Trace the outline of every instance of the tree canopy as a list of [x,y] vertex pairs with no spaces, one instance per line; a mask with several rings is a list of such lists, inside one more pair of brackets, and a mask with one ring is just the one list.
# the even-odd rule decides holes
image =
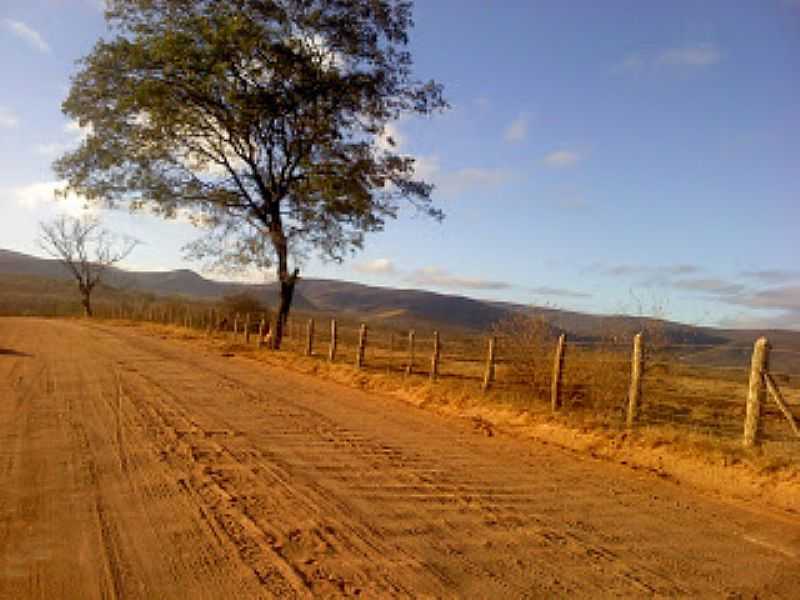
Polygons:
[[432,186],[416,177],[413,157],[401,155],[386,126],[406,113],[424,115],[446,108],[440,84],[414,80],[407,36],[413,24],[411,2],[399,0],[110,0],[105,14],[114,34],[113,40],[101,40],[80,64],[62,109],[90,132],[80,146],[54,163],[57,173],[68,181],[69,189],[97,203],[149,210],[168,218],[184,213],[206,232],[189,250],[192,255],[224,265],[276,267],[281,289],[277,343],[298,276],[297,261],[312,251],[337,262],[362,245],[365,233],[381,230],[405,201],[435,219],[443,216],[431,203]]

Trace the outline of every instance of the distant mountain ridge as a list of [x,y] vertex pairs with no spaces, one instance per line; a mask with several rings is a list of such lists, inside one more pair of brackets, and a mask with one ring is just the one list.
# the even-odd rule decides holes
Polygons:
[[[385,288],[338,280],[316,279],[299,279],[295,297],[295,309],[322,313],[350,315],[355,317],[407,326],[442,326],[462,329],[485,330],[498,321],[516,312],[534,313],[543,316],[549,324],[577,339],[596,339],[610,330],[617,332],[634,332],[653,322],[651,318],[614,315],[597,315],[547,308],[533,307],[507,302],[487,301],[456,295],[444,294],[422,290]],[[106,280],[112,287],[162,296],[178,296],[213,301],[234,293],[249,292],[266,304],[273,305],[277,298],[277,283],[249,284],[210,280],[191,270],[185,269],[147,272],[111,269]],[[800,332],[780,331],[727,330],[660,321],[663,334],[670,343],[717,346],[751,343],[757,336],[767,333],[786,347],[800,348]],[[69,275],[59,261],[39,258],[0,248],[0,275],[21,275],[55,279],[70,279]]]

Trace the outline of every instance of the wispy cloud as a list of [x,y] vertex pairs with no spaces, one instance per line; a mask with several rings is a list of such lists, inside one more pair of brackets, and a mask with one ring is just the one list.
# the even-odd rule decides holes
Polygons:
[[407,281],[420,285],[442,288],[453,289],[492,290],[503,290],[515,287],[511,284],[506,282],[491,280],[480,278],[466,277],[454,275],[445,270],[435,267],[428,267],[416,270],[407,277]]
[[755,329],[759,330],[772,329],[777,329],[800,330],[800,312],[782,312],[777,314],[773,313],[765,315],[763,314],[754,314],[749,311],[745,311],[732,316],[727,316],[720,319],[715,323],[719,327],[737,329]]
[[800,270],[795,270],[766,269],[766,270],[745,271],[741,272],[741,276],[750,279],[756,280],[770,284],[778,284],[795,281],[800,281]]
[[800,313],[800,285],[776,287],[741,295],[730,300],[731,303],[746,306],[751,308],[770,309],[777,309],[789,311],[794,311]]
[[541,287],[528,288],[528,291],[538,295],[554,297],[559,297],[581,299],[591,298],[593,294],[573,290],[544,286],[539,286]]
[[416,156],[415,169],[416,175],[426,181],[433,183],[436,187],[436,192],[449,197],[457,196],[468,190],[496,187],[504,184],[511,180],[513,174],[511,170],[502,168],[470,167],[449,170],[442,168],[438,156]]
[[713,44],[696,44],[670,48],[662,51],[655,59],[658,64],[678,66],[695,67],[706,67],[719,63],[722,57],[720,50]]
[[[705,269],[693,264],[653,265],[627,264],[611,265],[596,263],[588,267],[592,272],[633,282],[637,285],[649,286],[654,285],[660,288],[675,290],[708,301],[712,301],[721,306],[735,307],[742,312],[734,316],[727,315],[717,321],[718,325],[726,327],[781,328],[800,329],[800,271],[775,269],[756,270],[740,272],[736,278],[725,278],[708,275]],[[763,284],[771,284],[774,286],[765,288]]]
[[742,293],[747,288],[743,285],[738,283],[726,281],[718,278],[693,278],[691,279],[681,279],[671,282],[670,285],[675,288],[690,291],[705,293],[715,296],[730,296]]
[[579,152],[563,149],[561,150],[553,151],[545,156],[543,160],[544,164],[552,168],[561,168],[570,167],[576,164],[582,159]]
[[737,317],[738,322],[722,322],[723,325],[743,327],[762,327],[796,329],[800,330],[800,285],[785,285],[741,294],[721,299],[723,302],[757,311],[757,315],[747,314]]
[[644,277],[648,278],[670,276],[685,276],[700,273],[703,269],[697,265],[687,264],[660,265],[623,264],[611,265],[596,263],[590,266],[591,270],[608,276],[621,277]]
[[[512,178],[513,174],[511,170],[504,168],[482,167],[464,167],[452,169],[444,168],[438,155],[416,155],[407,151],[403,152],[414,158],[414,168],[415,176],[435,186],[435,194],[450,197],[455,197],[468,190],[495,187],[506,183]],[[377,147],[383,150],[397,152],[405,149],[408,144],[407,137],[401,130],[401,121],[387,124],[383,133],[377,140]]]
[[46,53],[50,52],[50,47],[41,34],[23,22],[5,18],[2,25],[14,35],[39,51]]
[[355,271],[366,274],[375,274],[388,275],[395,274],[397,270],[392,260],[387,258],[379,258],[367,262],[355,264],[353,268]]
[[7,129],[15,128],[19,123],[19,119],[15,113],[6,107],[0,106],[0,128]]
[[720,62],[723,57],[723,53],[715,44],[707,43],[696,43],[662,49],[661,51],[647,53],[643,52],[635,52],[628,55],[616,65],[615,70],[620,73],[638,73],[659,68],[669,68],[700,69],[710,67]]
[[514,143],[524,141],[527,137],[529,125],[529,116],[523,113],[516,118],[506,129],[504,135],[505,142]]

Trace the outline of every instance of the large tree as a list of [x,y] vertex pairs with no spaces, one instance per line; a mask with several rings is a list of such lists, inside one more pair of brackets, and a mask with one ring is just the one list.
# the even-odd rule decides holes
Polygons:
[[46,252],[60,261],[77,283],[85,316],[89,317],[93,315],[91,296],[96,286],[100,284],[108,268],[124,260],[139,242],[131,238],[118,236],[105,229],[99,219],[93,216],[74,217],[61,215],[49,222],[40,222],[39,246]]
[[432,186],[416,177],[413,157],[401,155],[390,135],[391,123],[405,114],[426,115],[446,107],[440,84],[414,80],[407,46],[412,20],[412,2],[397,0],[110,0],[105,16],[116,36],[109,41],[101,40],[81,62],[62,110],[90,132],[80,147],[57,160],[55,170],[68,181],[69,189],[97,202],[150,210],[168,218],[185,213],[207,232],[188,249],[194,257],[211,259],[224,266],[276,267],[281,293],[274,341],[279,346],[302,259],[312,250],[337,262],[362,245],[365,233],[382,229],[387,218],[394,218],[404,201],[436,219],[443,215],[431,205]]

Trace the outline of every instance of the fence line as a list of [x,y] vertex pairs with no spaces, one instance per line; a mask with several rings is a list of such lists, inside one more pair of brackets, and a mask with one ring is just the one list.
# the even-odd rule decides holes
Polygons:
[[[292,317],[284,329],[284,350],[337,363],[346,361],[360,369],[385,370],[412,377],[424,377],[441,386],[448,382],[471,385],[496,397],[521,397],[532,408],[545,405],[553,412],[591,411],[631,428],[669,423],[734,439],[738,434],[747,448],[765,442],[797,440],[796,425],[792,411],[800,399],[800,390],[792,386],[800,380],[800,372],[771,368],[770,356],[800,356],[800,352],[766,346],[767,361],[754,366],[759,349],[738,345],[666,344],[639,334],[625,341],[591,340],[567,340],[565,336],[532,341],[506,333],[494,335],[442,334],[437,330],[429,337],[412,330],[369,328],[364,324],[332,320],[329,327],[315,328],[315,320]],[[272,349],[274,325],[265,313],[227,314],[217,309],[194,305],[155,305],[138,302],[97,308],[97,315],[173,325],[261,349]],[[686,361],[675,350],[699,359],[705,347],[736,352],[741,361],[750,352],[751,365],[733,366]],[[317,344],[328,344],[325,352],[314,351]],[[686,349],[701,350],[696,353],[684,353]]]

